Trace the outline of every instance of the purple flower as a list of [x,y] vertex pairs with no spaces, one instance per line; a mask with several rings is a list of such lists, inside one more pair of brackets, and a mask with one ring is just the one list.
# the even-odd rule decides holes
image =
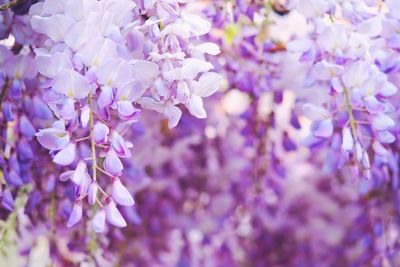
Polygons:
[[104,169],[111,174],[116,176],[120,176],[122,173],[123,167],[122,163],[118,157],[116,153],[113,149],[110,149],[106,154],[105,159],[103,165]]
[[1,203],[2,207],[10,211],[13,211],[14,209],[14,199],[10,191],[6,189],[2,193],[2,198]]
[[134,205],[134,201],[133,198],[127,189],[121,182],[119,178],[114,178],[113,180],[112,189],[112,193],[111,195],[114,201],[118,204],[124,206],[130,206]]
[[111,224],[117,227],[126,227],[127,224],[113,201],[109,199],[105,209],[106,217],[107,221]]
[[85,162],[81,160],[82,161],[79,161],[75,170],[71,178],[71,182],[72,180],[76,185],[80,185],[84,180],[84,178],[87,174],[86,171],[87,167]]
[[55,163],[59,165],[66,166],[71,164],[75,160],[76,146],[74,143],[70,143],[67,145],[54,156],[53,161]]
[[50,150],[59,150],[64,148],[70,141],[69,135],[68,133],[64,128],[61,121],[54,123],[52,128],[42,129],[41,129],[35,134],[37,138],[37,139],[42,146]]
[[20,130],[23,135],[27,137],[32,137],[35,135],[36,131],[34,127],[27,117],[26,116],[22,116],[20,117],[19,126]]
[[80,200],[77,200],[74,204],[70,216],[66,225],[67,227],[71,227],[78,223],[81,220],[82,216],[82,204]]
[[106,125],[100,122],[98,122],[94,125],[93,132],[93,138],[96,144],[103,144],[107,142],[107,137],[109,133],[110,130],[109,129]]
[[88,193],[88,201],[90,205],[94,205],[96,202],[97,198],[98,186],[97,182],[94,181],[93,180],[89,186]]
[[95,233],[100,233],[104,231],[105,226],[106,212],[103,208],[102,208],[98,210],[92,220],[92,225],[93,231],[97,232]]

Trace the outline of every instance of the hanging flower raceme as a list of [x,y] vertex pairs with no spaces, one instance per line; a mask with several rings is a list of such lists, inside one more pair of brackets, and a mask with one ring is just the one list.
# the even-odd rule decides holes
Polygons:
[[[309,71],[304,83],[304,89],[308,92],[304,100],[309,102],[303,105],[304,114],[312,121],[310,138],[306,141],[311,146],[327,140],[332,140],[332,150],[339,146],[342,153],[342,161],[335,163],[333,157],[330,164],[338,166],[349,163],[354,166],[354,171],[361,170],[361,176],[371,178],[371,161],[380,160],[387,160],[390,154],[387,150],[389,144],[395,141],[393,130],[395,125],[396,115],[396,108],[390,100],[397,92],[397,87],[389,80],[387,61],[394,51],[385,42],[385,32],[383,26],[387,19],[378,4],[359,2],[339,3],[322,1],[299,1],[293,4],[295,9],[308,19],[314,29],[307,39],[299,39],[292,41],[289,45],[290,50],[299,54],[299,60],[308,66]],[[342,144],[336,145],[337,141]]]
[[211,96],[219,87],[220,75],[208,71],[214,67],[204,59],[203,52],[191,56],[190,49],[199,41],[198,37],[208,32],[210,24],[196,15],[180,11],[178,2],[162,1],[151,3],[145,2],[138,5],[131,1],[97,0],[81,1],[47,1],[36,4],[30,10],[32,29],[44,36],[42,41],[36,44],[35,52],[37,69],[42,76],[41,84],[44,91],[44,98],[58,119],[51,128],[41,129],[36,135],[40,143],[50,151],[54,163],[71,168],[61,176],[64,181],[69,179],[77,185],[75,204],[68,223],[69,227],[78,223],[82,215],[83,200],[88,196],[90,204],[100,205],[92,224],[97,233],[104,229],[99,222],[104,216],[110,224],[119,227],[127,225],[115,205],[131,206],[135,203],[129,192],[120,181],[119,176],[123,179],[124,165],[122,161],[132,157],[132,144],[123,137],[139,118],[141,111],[140,107],[154,109],[164,113],[169,120],[169,126],[174,127],[178,123],[181,112],[175,105],[181,103],[187,105],[192,114],[200,118],[206,117],[201,97]]

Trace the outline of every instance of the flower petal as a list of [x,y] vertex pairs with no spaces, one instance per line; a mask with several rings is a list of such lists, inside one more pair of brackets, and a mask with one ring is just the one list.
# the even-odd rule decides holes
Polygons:
[[59,165],[66,166],[72,163],[75,159],[75,155],[76,145],[72,143],[69,143],[69,144],[56,154],[54,158],[53,157],[53,162],[54,162]]
[[82,216],[82,205],[81,201],[76,201],[74,205],[71,213],[66,226],[69,227],[71,227],[78,223],[81,220]]
[[117,227],[126,227],[126,222],[117,208],[114,202],[112,200],[107,204],[106,209],[106,218],[109,223]]
[[106,212],[102,207],[95,215],[92,220],[92,227],[94,232],[99,233],[103,232],[105,227],[105,224]]
[[114,201],[120,205],[125,206],[130,206],[134,205],[134,200],[133,198],[127,189],[121,182],[119,178],[117,178],[113,181],[112,190],[112,197]]

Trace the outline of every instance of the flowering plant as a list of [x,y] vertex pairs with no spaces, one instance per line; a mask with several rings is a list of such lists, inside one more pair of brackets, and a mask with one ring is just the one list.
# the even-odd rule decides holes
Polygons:
[[399,174],[398,123],[400,2],[396,0],[362,0],[358,1],[322,0],[255,1],[251,0],[214,1],[160,0],[15,0],[1,2],[0,53],[0,249],[5,253],[0,265],[8,263],[17,266],[254,266],[397,266],[400,262],[398,251]]

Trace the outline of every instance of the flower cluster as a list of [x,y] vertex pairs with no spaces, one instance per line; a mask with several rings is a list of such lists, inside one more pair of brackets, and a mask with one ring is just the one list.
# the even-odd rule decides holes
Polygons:
[[[61,167],[60,181],[70,181],[76,186],[73,207],[67,223],[68,228],[77,224],[83,216],[86,198],[93,211],[91,228],[96,232],[104,232],[106,221],[117,227],[123,227],[127,224],[116,206],[133,206],[134,199],[126,187],[121,183],[124,167],[123,162],[132,157],[132,143],[124,136],[129,135],[132,124],[138,121],[142,107],[156,110],[165,114],[171,128],[177,125],[182,113],[176,104],[185,104],[194,116],[205,119],[206,115],[201,97],[211,96],[218,88],[221,76],[210,71],[214,67],[203,57],[210,47],[214,50],[207,53],[215,55],[220,51],[215,44],[199,42],[199,36],[206,34],[210,28],[210,24],[197,15],[180,10],[178,1],[146,1],[138,3],[130,1],[48,1],[35,3],[29,10],[30,27],[23,21],[22,26],[36,37],[28,42],[21,36],[21,44],[30,45],[35,55],[34,62],[31,55],[19,55],[4,63],[8,76],[14,79],[11,94],[18,94],[18,80],[36,78],[36,87],[56,118],[49,127],[36,130],[25,116],[20,117],[22,128],[30,138],[35,135],[40,144],[49,151],[54,163]],[[12,120],[11,106],[6,101],[4,111],[6,121]],[[4,61],[12,53],[4,49]],[[20,145],[27,150],[22,137]]]
[[[391,13],[387,13],[379,1],[332,2],[322,1],[292,1],[293,8],[308,20],[312,27],[312,31],[306,39],[300,38],[293,41],[289,44],[289,49],[299,54],[299,60],[307,66],[308,73],[303,82],[305,93],[303,110],[305,115],[312,121],[310,138],[306,141],[310,146],[314,146],[329,139],[331,148],[343,151],[341,158],[337,161],[331,163],[335,168],[351,163],[356,174],[360,169],[364,177],[371,178],[371,163],[376,160],[387,161],[390,153],[387,149],[387,145],[395,141],[395,136],[391,130],[395,126],[396,108],[389,99],[396,94],[397,88],[389,79],[390,72],[395,71],[394,66],[397,56],[394,48],[390,43],[390,39],[394,37],[386,29],[386,24],[394,23]],[[390,1],[388,8],[392,10]],[[318,94],[318,98],[310,95]]]
[[298,267],[323,266],[399,266],[400,159],[398,118],[400,77],[399,58],[400,7],[398,0],[268,0],[197,1],[177,0],[63,0],[26,1],[16,0],[0,4],[0,118],[0,247],[9,257],[0,257],[0,266],[35,266],[39,262],[47,266],[278,266]]

